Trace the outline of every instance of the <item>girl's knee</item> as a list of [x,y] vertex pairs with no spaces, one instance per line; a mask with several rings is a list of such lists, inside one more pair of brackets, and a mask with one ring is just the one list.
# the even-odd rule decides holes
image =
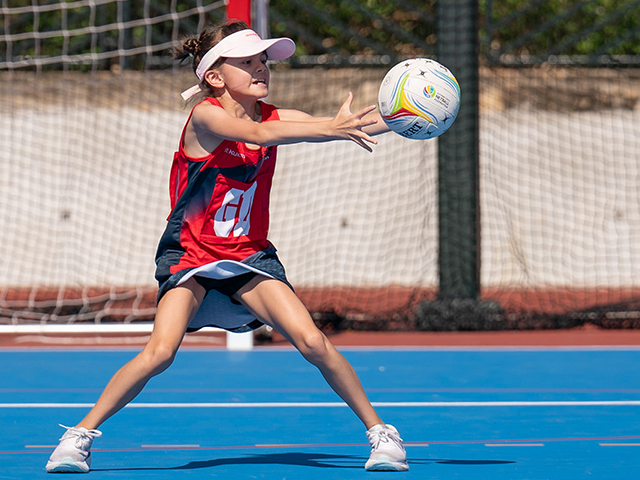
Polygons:
[[141,354],[153,374],[157,374],[167,369],[173,362],[176,353],[176,349],[164,343],[157,343],[159,344],[147,345]]
[[310,362],[314,364],[323,363],[327,357],[329,350],[325,336],[318,330],[316,329],[309,332],[305,332],[297,343],[296,346],[302,355]]

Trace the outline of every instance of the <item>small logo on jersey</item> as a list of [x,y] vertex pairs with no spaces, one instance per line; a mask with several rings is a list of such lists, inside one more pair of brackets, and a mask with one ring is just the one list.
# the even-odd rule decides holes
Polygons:
[[429,85],[424,88],[424,94],[429,98],[435,97],[434,96],[436,92],[435,88]]
[[225,153],[229,154],[229,155],[241,158],[244,160],[246,158],[245,155],[238,152],[227,147],[226,149],[225,147]]

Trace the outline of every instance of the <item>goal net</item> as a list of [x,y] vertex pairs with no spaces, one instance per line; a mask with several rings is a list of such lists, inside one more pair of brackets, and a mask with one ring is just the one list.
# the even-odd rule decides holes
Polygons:
[[[7,325],[149,323],[155,312],[154,255],[169,209],[168,178],[172,156],[188,113],[179,93],[194,84],[192,69],[175,66],[167,52],[180,35],[197,31],[224,18],[224,3],[81,0],[67,3],[37,2],[18,8],[5,1],[0,9],[0,236],[0,323]],[[480,163],[481,299],[499,305],[489,324],[455,328],[523,328],[571,326],[590,321],[605,325],[638,325],[640,293],[640,198],[638,163],[640,151],[640,72],[631,65],[620,69],[548,66],[541,68],[483,67],[480,72]],[[326,328],[379,329],[415,329],[417,307],[438,296],[438,140],[410,141],[393,134],[383,134],[372,155],[350,142],[280,146],[271,204],[271,236],[295,289],[318,323]],[[297,69],[284,62],[273,64],[270,103],[319,115],[333,115],[351,90],[358,108],[375,103],[380,82],[388,67],[332,68],[323,65]]]

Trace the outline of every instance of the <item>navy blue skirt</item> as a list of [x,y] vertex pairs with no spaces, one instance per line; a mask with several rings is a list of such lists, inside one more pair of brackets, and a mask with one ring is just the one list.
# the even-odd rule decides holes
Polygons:
[[[270,248],[253,254],[240,262],[231,260],[222,260],[199,267],[182,270],[159,282],[158,302],[167,292],[193,277],[215,280],[207,283],[207,292],[198,311],[187,327],[187,331],[192,332],[208,326],[221,328],[233,332],[242,332],[254,330],[264,325],[242,305],[230,298],[243,284],[236,281],[239,276],[252,272],[258,275],[279,280],[283,282],[293,290],[286,277],[285,270],[277,255],[275,248]],[[228,289],[230,285],[234,285],[232,289]],[[247,282],[252,279],[247,277]]]

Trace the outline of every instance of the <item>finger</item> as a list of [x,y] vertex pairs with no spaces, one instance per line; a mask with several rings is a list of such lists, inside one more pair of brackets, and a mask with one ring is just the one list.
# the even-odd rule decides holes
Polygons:
[[357,136],[356,135],[352,135],[351,137],[353,141],[370,152],[372,152],[373,151],[371,147],[367,142],[371,143],[372,144],[377,145],[377,141],[371,137],[361,132],[361,134]]
[[373,150],[371,146],[364,142],[361,142],[361,146],[366,150],[371,153],[373,152]]
[[348,94],[347,98],[343,104],[341,108],[341,110],[345,110],[349,112],[350,114],[350,110],[353,99],[353,95],[351,91]]
[[372,148],[365,142],[361,139],[360,139],[355,140],[354,138],[354,142],[356,143],[369,152],[373,152]]
[[358,130],[356,134],[358,138],[362,140],[370,143],[376,145],[378,144],[378,141],[365,132],[361,130]]
[[363,138],[368,142],[374,145],[377,145],[378,143],[379,142],[375,139],[367,135],[367,136]]
[[375,105],[371,105],[371,106],[366,107],[361,110],[354,115],[361,118],[372,112],[376,109],[376,106]]
[[375,118],[362,118],[359,123],[360,128],[361,128],[377,124],[378,122],[379,121]]

